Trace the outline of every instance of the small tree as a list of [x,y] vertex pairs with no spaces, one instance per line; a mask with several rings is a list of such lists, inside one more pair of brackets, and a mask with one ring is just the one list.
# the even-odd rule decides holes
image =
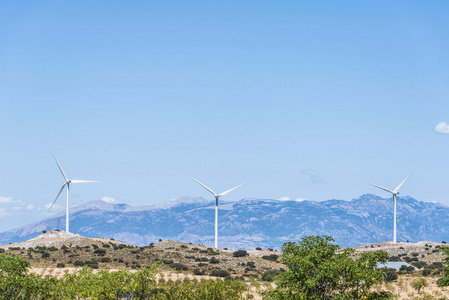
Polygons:
[[412,281],[411,284],[412,287],[417,290],[418,294],[421,289],[428,286],[428,284],[427,280],[423,278],[419,278],[419,279]]
[[333,244],[333,238],[326,236],[307,236],[297,243],[287,242],[282,246],[283,254],[283,259],[289,268],[287,272],[280,274],[277,287],[274,291],[266,293],[269,298],[278,299],[297,299],[301,300],[322,299],[359,299],[363,296],[371,297],[378,295],[369,289],[375,284],[385,281],[385,276],[382,270],[376,267],[377,262],[385,263],[388,257],[387,253],[383,251],[368,252],[362,253],[358,259],[354,260],[350,257],[356,252],[352,249],[342,249],[337,245]]
[[449,286],[449,247],[440,247],[438,250],[444,254],[446,255],[443,265],[444,265],[443,274],[442,279],[441,277],[438,281],[438,285],[441,286]]

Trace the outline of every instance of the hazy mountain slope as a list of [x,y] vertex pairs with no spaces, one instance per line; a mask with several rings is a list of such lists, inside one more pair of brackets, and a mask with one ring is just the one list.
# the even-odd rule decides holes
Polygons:
[[[341,246],[355,246],[363,244],[388,241],[392,240],[393,216],[392,200],[367,194],[351,201],[331,200],[322,202],[308,201],[284,201],[260,199],[246,199],[235,202],[220,202],[219,211],[219,246],[232,249],[261,247],[279,248],[285,241],[297,241],[305,235],[331,235]],[[133,207],[123,204],[112,205],[99,200],[71,209],[70,231],[88,237],[108,237],[136,245],[147,245],[162,238],[208,245],[213,245],[214,231],[214,202],[199,198],[185,197],[159,205]],[[449,207],[436,203],[421,202],[409,197],[400,197],[398,201],[398,240],[414,242],[425,240],[441,241],[449,239]],[[27,240],[39,234],[43,230],[58,229],[63,230],[65,226],[65,215],[61,214],[14,230],[8,231],[0,234],[0,244]]]

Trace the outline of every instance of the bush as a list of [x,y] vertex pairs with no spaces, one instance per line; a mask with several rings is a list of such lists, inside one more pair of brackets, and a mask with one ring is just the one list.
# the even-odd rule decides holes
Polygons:
[[210,276],[221,277],[225,277],[230,276],[230,273],[228,271],[220,269],[215,269],[217,270],[213,270],[210,274]]
[[256,247],[255,249],[260,251],[261,250],[263,249],[260,247]]
[[247,256],[249,255],[247,251],[245,250],[238,250],[234,252],[233,253],[233,257],[242,257]]
[[184,270],[182,271],[188,270],[188,267],[185,265],[181,263],[173,263],[169,265],[171,266],[169,267],[171,267],[179,271]]
[[426,262],[422,261],[418,261],[416,262],[412,262],[411,264],[419,269],[420,269],[426,266],[427,264]]
[[262,279],[263,281],[267,281],[271,282],[274,281],[277,276],[282,273],[282,271],[274,269],[269,270],[265,271],[263,275],[262,274]]
[[83,261],[77,260],[74,262],[74,266],[80,266],[81,267],[85,265],[85,263]]
[[249,261],[249,263],[248,261],[246,265],[251,268],[255,268],[255,263],[251,261]]
[[393,256],[389,257],[388,261],[391,262],[400,262],[401,260],[402,259],[398,256]]
[[262,260],[263,259],[271,261],[277,262],[279,255],[273,254],[269,255],[262,256]]
[[425,276],[429,276],[431,273],[431,269],[425,268],[422,270],[422,275]]
[[104,256],[106,254],[106,250],[102,249],[98,249],[93,252],[99,256]]
[[213,264],[218,264],[219,263],[219,259],[218,259],[214,257],[213,257],[208,261]]
[[93,269],[98,269],[98,262],[96,260],[92,259],[93,260],[87,261],[84,262],[86,266],[87,266]]
[[196,268],[196,269],[193,270],[194,275],[205,275],[205,272],[201,270]]
[[401,266],[399,271],[403,271],[408,272],[406,273],[413,272],[415,270],[413,266],[409,266],[403,265]]
[[382,268],[382,270],[385,274],[385,277],[388,282],[390,282],[395,280],[399,277],[398,276],[395,269],[393,268]]
[[65,268],[65,263],[58,263],[57,266],[57,268]]
[[104,263],[108,263],[111,262],[111,258],[107,257],[104,257],[100,259],[100,262]]
[[167,265],[173,264],[173,260],[169,259],[162,259],[164,260],[160,260],[165,264],[169,264]]
[[42,254],[42,258],[49,258],[50,257],[50,253],[46,252],[43,252]]

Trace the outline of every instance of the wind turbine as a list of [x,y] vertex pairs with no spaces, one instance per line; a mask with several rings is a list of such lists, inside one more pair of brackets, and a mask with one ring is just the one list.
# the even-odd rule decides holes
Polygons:
[[54,201],[53,202],[48,211],[50,211],[52,207],[56,201],[66,185],[67,187],[67,191],[66,210],[66,231],[68,234],[69,230],[69,196],[70,184],[73,183],[84,183],[99,182],[97,181],[77,180],[68,179],[63,169],[62,168],[53,152],[52,153],[52,154],[63,176],[65,180],[65,182],[62,186]]
[[224,192],[217,194],[211,189],[206,186],[194,178],[192,177],[194,180],[207,190],[214,195],[215,199],[215,248],[218,248],[218,201],[219,197],[223,196],[246,184],[248,183],[246,183],[242,184]]
[[370,183],[369,184],[386,191],[392,193],[393,197],[394,213],[394,230],[393,243],[396,244],[397,242],[397,227],[396,222],[397,224],[396,209],[396,195],[399,194],[399,190],[402,186],[409,178],[413,173],[413,171],[400,185],[396,187],[396,189],[392,191],[386,188]]

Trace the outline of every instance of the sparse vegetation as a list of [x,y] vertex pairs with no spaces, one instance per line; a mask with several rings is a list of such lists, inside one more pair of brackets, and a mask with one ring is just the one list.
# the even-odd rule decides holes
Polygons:
[[[154,289],[159,291],[159,296],[166,295],[161,289],[168,287],[170,282],[176,282],[181,287],[183,283],[174,278],[185,278],[186,274],[202,276],[207,274],[216,277],[214,281],[223,278],[247,282],[253,288],[273,292],[283,277],[280,263],[285,263],[281,252],[262,252],[238,250],[248,255],[234,256],[235,252],[221,251],[201,245],[186,246],[186,244],[164,240],[162,246],[158,243],[151,246],[138,247],[102,240],[81,244],[74,243],[56,246],[52,244],[46,246],[36,246],[26,249],[14,246],[4,252],[28,259],[33,267],[39,267],[41,271],[35,271],[39,276],[50,275],[61,279],[66,274],[70,274],[81,268],[98,268],[91,276],[96,276],[96,272],[104,272],[103,269],[117,269],[121,272],[132,269],[134,273],[144,270],[159,261],[158,269],[172,275],[162,280],[160,285],[154,285]],[[442,263],[442,253],[438,252],[439,246],[432,242],[426,245],[412,244],[403,244],[394,248],[387,245],[386,249],[391,252],[390,261],[400,261],[407,257],[411,264],[421,269],[416,272],[413,267],[403,267],[402,271],[397,272],[385,269],[381,270],[388,282],[376,287],[371,290],[379,297],[390,296],[389,291],[396,294],[406,289],[410,299],[418,298],[412,295],[419,295],[423,299],[442,299],[449,295],[443,289],[440,296],[430,288],[422,287],[418,294],[411,285],[412,281],[427,276],[428,283],[435,288],[436,277],[440,277],[444,267]],[[362,252],[383,249],[384,245],[375,244],[374,249],[370,249],[370,245],[362,246],[363,251],[352,253],[350,257],[356,261],[361,258]],[[43,252],[49,253],[50,257],[42,258]],[[131,295],[123,295],[117,298],[125,299]],[[66,267],[76,267],[70,271]],[[289,272],[288,267],[284,267]],[[269,299],[268,295],[264,296]]]
[[234,251],[233,254],[234,257],[243,257],[248,255],[248,252],[245,250],[236,250],[238,251]]

